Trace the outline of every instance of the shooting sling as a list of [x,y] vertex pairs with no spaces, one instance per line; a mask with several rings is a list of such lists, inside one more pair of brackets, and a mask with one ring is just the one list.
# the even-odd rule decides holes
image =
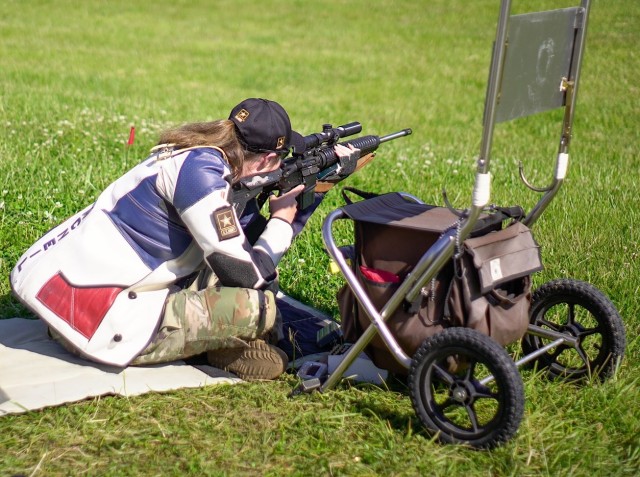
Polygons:
[[[424,286],[415,303],[403,303],[385,323],[404,351],[411,357],[425,339],[447,327],[463,326],[479,330],[504,346],[519,339],[526,333],[531,295],[531,274],[542,269],[539,249],[529,229],[517,220],[503,229],[502,224],[513,217],[518,207],[482,216],[470,238],[464,241],[455,257],[442,269],[436,278]],[[384,306],[413,267],[433,243],[446,231],[457,225],[458,217],[447,208],[409,202],[399,194],[390,193],[347,205],[342,209],[354,222],[355,240],[352,267],[374,305],[379,310]],[[370,324],[370,319],[355,298],[350,288],[346,284],[338,293],[343,332],[347,341],[354,342]],[[408,371],[397,362],[377,334],[365,351],[377,366],[401,374]]]

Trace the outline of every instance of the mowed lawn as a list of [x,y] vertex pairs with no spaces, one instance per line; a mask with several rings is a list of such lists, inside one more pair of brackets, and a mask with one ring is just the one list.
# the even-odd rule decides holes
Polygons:
[[[362,122],[364,134],[386,134],[410,126],[414,134],[380,147],[375,161],[343,184],[375,192],[405,190],[430,203],[441,204],[443,188],[456,207],[468,207],[481,135],[484,97],[499,0],[364,0],[130,1],[4,0],[0,13],[0,319],[30,315],[11,295],[8,276],[22,252],[53,225],[93,201],[105,186],[147,155],[162,129],[185,122],[225,118],[232,106],[248,96],[278,100],[289,111],[294,127],[305,135],[321,130],[324,123]],[[384,387],[343,383],[335,392],[288,398],[298,380],[288,375],[273,382],[214,387],[129,398],[107,397],[26,414],[0,417],[0,475],[586,475],[635,475],[640,467],[640,343],[639,292],[638,133],[640,127],[639,60],[636,46],[640,41],[640,9],[636,0],[592,1],[567,181],[553,203],[534,227],[546,268],[533,277],[536,287],[553,278],[570,277],[591,282],[611,298],[625,321],[628,341],[625,361],[612,379],[580,386],[550,381],[530,370],[523,373],[527,401],[524,420],[514,440],[490,452],[437,444],[422,428],[401,381]],[[499,125],[494,136],[492,202],[531,208],[539,197],[520,182],[517,165],[521,160],[528,180],[541,188],[551,181],[560,132],[561,111],[552,112]],[[285,292],[337,316],[335,295],[344,280],[329,273],[320,233],[323,217],[343,203],[338,190],[332,190],[280,266],[281,285]],[[578,2],[514,0],[514,13],[573,6]],[[126,145],[132,125],[136,132],[134,145]],[[349,241],[349,230],[339,230],[340,240]]]

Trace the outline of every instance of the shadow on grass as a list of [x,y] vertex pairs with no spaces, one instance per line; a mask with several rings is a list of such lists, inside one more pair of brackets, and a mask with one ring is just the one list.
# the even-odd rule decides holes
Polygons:
[[[410,398],[406,378],[399,376],[392,376],[387,381],[384,388],[370,384],[361,384],[355,385],[359,390],[366,393],[371,389],[371,394],[364,399],[356,399],[351,404],[353,410],[368,418],[373,417],[388,424],[394,430],[405,433],[418,434],[430,439],[431,437],[424,427],[413,409]],[[384,397],[387,392],[389,397]]]

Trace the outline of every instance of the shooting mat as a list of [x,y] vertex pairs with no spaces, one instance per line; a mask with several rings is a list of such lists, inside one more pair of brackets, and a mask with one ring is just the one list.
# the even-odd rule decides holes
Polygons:
[[43,321],[18,318],[0,320],[0,415],[20,413],[106,395],[134,396],[153,391],[157,392],[225,383],[231,384],[241,381],[233,375],[207,365],[190,366],[180,361],[155,366],[119,368],[83,360],[68,352],[48,336],[46,326]]
[[[178,361],[154,366],[120,368],[91,362],[80,358],[70,353],[49,337],[45,323],[39,320],[12,318],[0,320],[0,416],[26,412],[106,395],[134,396],[150,392],[159,392],[221,384],[234,384],[242,381],[234,375],[195,360],[191,362]],[[291,360],[322,351],[315,343],[316,333],[328,318],[324,313],[280,293],[277,302],[282,314],[286,334],[297,335],[295,351],[290,342],[279,343]]]

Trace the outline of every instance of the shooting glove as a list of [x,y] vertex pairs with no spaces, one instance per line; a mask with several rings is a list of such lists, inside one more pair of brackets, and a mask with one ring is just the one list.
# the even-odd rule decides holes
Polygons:
[[[335,172],[328,175],[317,181],[315,191],[322,193],[329,191],[333,186],[353,173],[359,170],[371,161],[375,157],[375,153],[371,153],[357,159],[355,167],[351,172],[347,173],[344,171]],[[359,154],[358,150],[353,152]]]

